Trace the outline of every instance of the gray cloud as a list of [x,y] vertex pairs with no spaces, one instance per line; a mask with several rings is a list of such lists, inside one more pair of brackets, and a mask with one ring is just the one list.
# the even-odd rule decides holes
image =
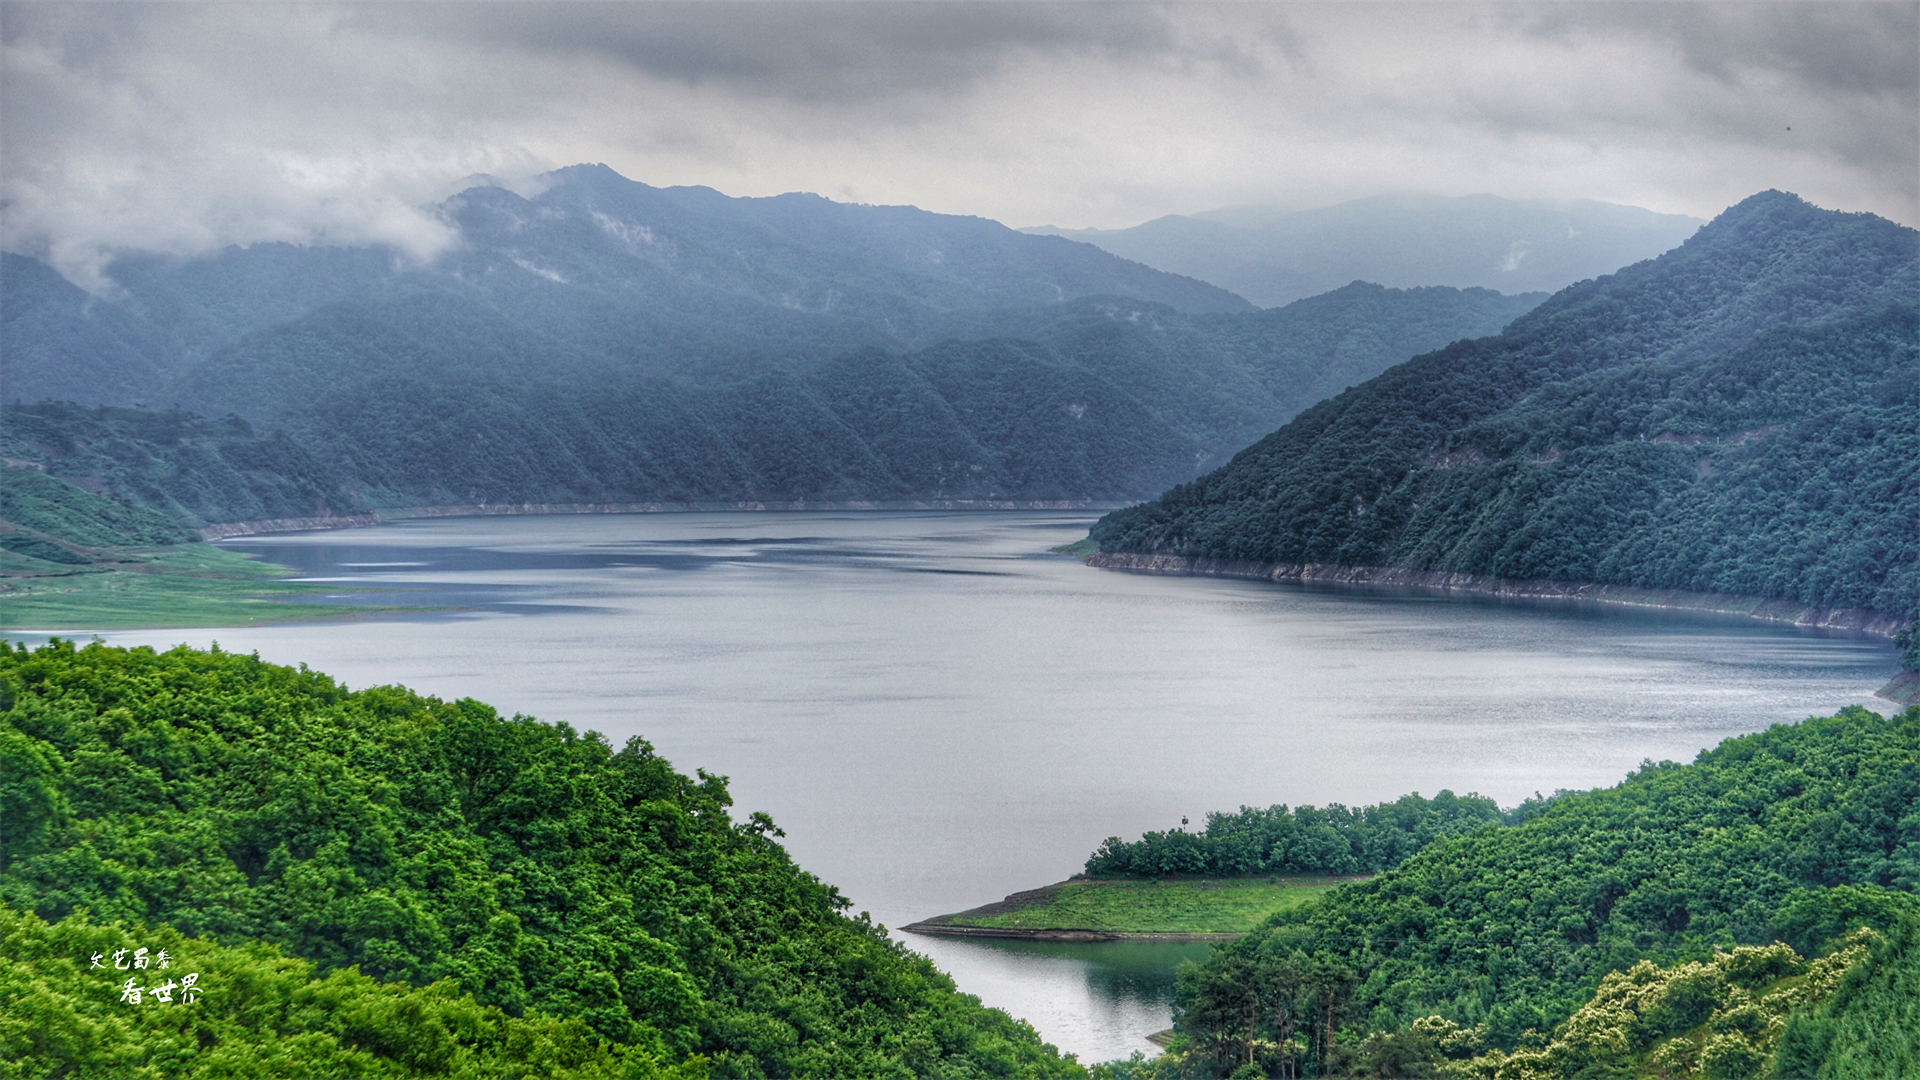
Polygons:
[[[1814,139],[1817,152],[1830,153],[1865,170],[1895,175],[1920,169],[1920,7],[1910,4],[1817,4],[1753,3],[1725,5],[1608,4],[1559,6],[1540,11],[1534,32],[1563,40],[1589,34],[1672,48],[1688,69],[1718,85],[1733,101],[1702,109],[1699,102],[1669,101],[1673,114],[1749,142],[1772,142],[1786,148]],[[1788,139],[1789,128],[1802,132],[1798,140]],[[1692,86],[1681,78],[1675,88]]]
[[47,256],[77,280],[92,282],[104,260],[127,248],[185,252],[256,241],[387,243],[425,259],[457,240],[423,205],[460,177],[487,172],[520,182],[558,165],[600,160],[648,184],[701,183],[746,196],[808,189],[843,200],[907,203],[1023,224],[1113,225],[1238,203],[1324,204],[1388,190],[1604,199],[1705,216],[1766,186],[1795,190],[1820,204],[1919,221],[1920,4],[1418,4],[702,3],[642,4],[0,4],[0,191],[4,246]]
[[1745,85],[1758,73],[1778,73],[1816,87],[1863,95],[1892,97],[1913,104],[1920,92],[1920,20],[1913,5],[1768,3],[1681,5],[1612,3],[1559,5],[1533,13],[1536,33],[1564,38],[1582,31],[1634,36],[1675,47],[1688,66],[1732,86]]
[[491,48],[596,56],[639,72],[696,86],[716,85],[750,95],[841,105],[858,104],[876,94],[916,96],[952,92],[1001,71],[1016,56],[1074,54],[1125,60],[1161,56],[1176,47],[1174,27],[1164,8],[1137,4],[780,2],[634,4],[586,2],[562,5],[485,4],[449,21],[442,12],[420,4],[357,9],[353,22],[372,31],[466,41]]

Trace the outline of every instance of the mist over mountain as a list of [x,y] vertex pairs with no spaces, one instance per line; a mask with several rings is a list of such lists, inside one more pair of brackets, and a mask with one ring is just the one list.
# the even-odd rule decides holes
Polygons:
[[578,374],[733,376],[759,368],[817,361],[856,347],[908,348],[938,339],[942,320],[957,312],[1052,306],[1077,297],[1107,295],[1159,302],[1184,311],[1246,311],[1253,306],[1216,287],[1145,268],[1083,244],[1023,235],[994,222],[897,207],[851,206],[804,194],[737,200],[705,188],[655,188],[628,180],[601,165],[558,169],[546,190],[531,200],[497,187],[474,187],[440,204],[439,213],[459,230],[460,245],[426,266],[413,265],[394,249],[261,244],[195,259],[130,254],[107,268],[114,290],[94,298],[16,255],[6,258],[6,357],[0,371],[8,400],[66,399],[88,404],[129,404],[128,395],[173,395],[195,408],[190,368],[257,331],[307,318],[421,325],[491,321],[514,328],[514,353]]
[[1772,190],[1730,208],[1672,253],[1562,291],[1497,335],[1422,355],[1315,406],[1204,477],[1101,520],[1092,531],[1107,558],[1159,554],[1271,564],[1393,568],[1728,593],[1872,610],[1910,619],[1920,592],[1920,234],[1876,216],[1824,211]]
[[1120,230],[1028,228],[1028,234],[1066,236],[1163,270],[1211,282],[1263,306],[1278,306],[1358,279],[1400,287],[1435,285],[1491,288],[1502,292],[1553,291],[1655,256],[1681,243],[1704,223],[1700,219],[1587,200],[1556,202],[1510,200],[1484,194],[1456,198],[1392,193],[1302,212],[1263,207],[1230,208],[1187,216],[1172,215]]
[[1307,405],[1423,350],[1496,332],[1543,297],[1446,288],[1394,289],[1356,282],[1283,309],[1260,311],[1228,292],[1064,239],[1024,235],[989,221],[831,202],[811,195],[735,200],[704,188],[658,189],[583,165],[560,171],[535,199],[495,187],[469,188],[439,206],[462,243],[430,264],[416,266],[389,249],[259,245],[194,260],[131,254],[112,265],[113,292],[89,295],[32,258],[4,256],[4,388],[8,455],[188,525],[423,505],[898,500],[1080,501],[1137,499],[1197,474]]

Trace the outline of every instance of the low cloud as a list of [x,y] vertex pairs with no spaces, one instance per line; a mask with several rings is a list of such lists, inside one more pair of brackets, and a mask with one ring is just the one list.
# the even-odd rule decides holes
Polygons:
[[1920,4],[1366,5],[1022,4],[970,3],[189,5],[0,5],[1,244],[48,258],[76,280],[93,283],[114,252],[135,249],[193,253],[237,242],[383,243],[425,260],[456,239],[426,206],[473,173],[521,186],[551,167],[598,160],[648,184],[706,184],[740,196],[806,189],[847,201],[903,203],[1025,224],[1124,226],[1156,216],[1242,203],[1321,204],[1391,190],[1604,199],[1705,216],[1764,187],[1794,190],[1820,204],[1919,221]]

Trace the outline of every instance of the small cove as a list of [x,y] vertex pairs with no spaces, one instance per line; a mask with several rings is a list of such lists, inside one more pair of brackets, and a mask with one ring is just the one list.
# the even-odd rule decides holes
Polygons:
[[[1246,804],[1383,801],[1410,791],[1479,791],[1509,806],[1533,792],[1611,784],[1646,758],[1686,760],[1724,737],[1867,700],[1895,666],[1886,642],[1725,617],[1094,571],[1045,549],[1083,536],[1090,515],[1064,512],[817,512],[440,519],[226,542],[340,586],[337,603],[379,602],[447,609],[322,624],[102,633],[113,644],[209,644],[324,671],[355,687],[391,682],[601,731],[616,743],[643,735],[680,768],[730,775],[738,814],[765,809],[784,827],[793,857],[891,927],[1065,878],[1099,842]],[[1174,965],[1209,948],[1203,944],[982,942],[900,935],[985,1000],[1033,1021],[1045,1037],[1088,1061],[1127,1055],[1166,1023]]]

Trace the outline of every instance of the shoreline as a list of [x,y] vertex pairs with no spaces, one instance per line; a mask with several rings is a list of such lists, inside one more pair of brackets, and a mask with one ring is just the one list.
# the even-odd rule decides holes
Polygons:
[[1309,584],[1332,584],[1362,587],[1410,588],[1456,595],[1479,595],[1505,598],[1585,601],[1621,606],[1733,615],[1812,628],[1854,631],[1889,640],[1911,620],[1869,608],[1826,607],[1784,600],[1730,594],[1544,579],[1518,580],[1455,572],[1325,564],[1269,563],[1154,554],[1102,552],[1083,560],[1094,568],[1169,576],[1215,576]]
[[946,925],[923,921],[899,927],[902,932],[944,937],[1088,943],[1134,941],[1175,943],[1185,943],[1235,940],[1244,935],[1235,933],[1181,933],[1125,932],[1063,928],[1053,929],[1016,929]]
[[[200,542],[164,547],[116,550],[102,553],[100,561],[59,574],[0,575],[0,634],[29,637],[140,630],[187,630],[352,620],[420,608],[409,605],[315,603],[313,598],[340,592],[332,584],[303,581],[290,569]],[[381,587],[364,591],[369,597],[398,590]]]
[[[1453,595],[1474,595],[1517,599],[1580,601],[1644,609],[1732,615],[1811,628],[1850,631],[1889,640],[1911,623],[1907,618],[1868,608],[1830,607],[1734,594],[1543,579],[1519,580],[1456,572],[1323,564],[1275,563],[1154,554],[1100,552],[1083,560],[1090,567],[1126,572],[1170,576],[1213,576],[1305,584],[1330,584],[1361,588],[1397,588]],[[1899,708],[1920,705],[1920,673],[1899,671],[1872,696]]]
[[383,508],[352,514],[215,523],[196,530],[202,539],[208,541],[256,535],[366,527],[389,521],[439,518],[507,516],[687,513],[702,512],[937,511],[1094,510],[1111,509],[1125,504],[1087,500],[933,499],[925,500],[756,500],[693,502],[664,501],[605,503],[490,503]]
[[1875,694],[1876,698],[1889,702],[1897,709],[1920,705],[1920,672],[1909,672],[1903,670]]

